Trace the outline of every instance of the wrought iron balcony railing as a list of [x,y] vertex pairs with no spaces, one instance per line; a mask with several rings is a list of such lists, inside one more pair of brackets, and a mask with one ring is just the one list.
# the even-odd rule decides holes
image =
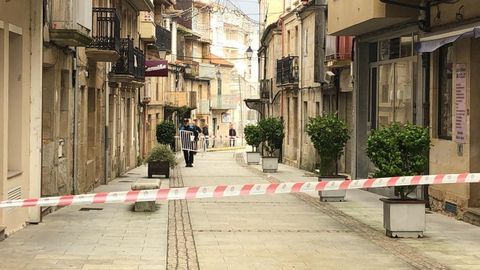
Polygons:
[[156,28],[156,42],[155,44],[158,50],[164,50],[168,52],[171,52],[172,35],[170,31],[166,29],[161,26],[157,25]]
[[92,32],[93,42],[87,47],[91,48],[95,48],[103,50],[113,50],[119,53],[120,49],[120,20],[117,14],[116,9],[112,8],[93,8],[92,16],[93,22],[93,27]]
[[134,69],[135,73],[134,75],[136,80],[143,81],[145,80],[145,57],[143,51],[137,48],[135,48],[134,51]]
[[121,75],[129,75],[134,76],[135,80],[144,81],[145,77],[145,57],[142,50],[133,47],[133,39],[126,38],[121,40],[120,45],[120,56],[116,63],[112,65],[112,70],[114,74]]
[[276,84],[279,85],[294,84],[298,84],[299,80],[299,67],[298,56],[289,56],[283,58],[279,60],[277,60],[277,73]]

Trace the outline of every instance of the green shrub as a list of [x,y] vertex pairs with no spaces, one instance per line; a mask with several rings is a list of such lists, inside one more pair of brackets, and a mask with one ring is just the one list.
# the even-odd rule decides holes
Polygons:
[[268,156],[273,157],[274,153],[281,148],[283,142],[284,134],[284,126],[282,120],[275,118],[267,118],[261,120],[258,125],[260,127],[262,142],[264,142],[264,148],[268,155]]
[[[367,154],[370,159],[377,168],[374,173],[374,177],[384,177],[405,176],[422,175],[427,171],[429,160],[430,138],[428,128],[419,127],[411,124],[402,124],[395,123],[386,126],[372,132],[368,139]],[[401,197],[401,199],[407,199],[408,194],[414,190],[415,186],[401,187],[395,188],[395,195]]]
[[158,143],[166,145],[172,145],[175,143],[175,139],[176,131],[174,123],[169,121],[165,121],[157,125],[156,132],[157,139]]
[[171,149],[170,146],[162,144],[157,144],[151,151],[144,161],[145,163],[162,161],[163,162],[168,162],[171,167],[175,167],[177,163],[176,158],[174,153]]
[[245,137],[247,144],[252,146],[252,151],[256,151],[256,150],[262,142],[262,133],[261,128],[257,125],[249,125],[245,126],[244,131]]
[[345,146],[350,138],[348,127],[345,122],[339,119],[336,114],[326,114],[326,115],[310,118],[309,122],[306,126],[306,131],[319,154],[321,159],[320,173],[324,176],[330,176],[338,173],[336,170],[336,163],[343,154]]

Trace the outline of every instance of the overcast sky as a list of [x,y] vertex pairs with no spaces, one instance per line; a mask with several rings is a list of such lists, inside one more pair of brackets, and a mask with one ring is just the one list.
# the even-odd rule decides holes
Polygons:
[[233,0],[231,1],[240,8],[248,15],[253,19],[258,22],[259,18],[259,14],[258,16],[259,11],[259,7],[258,0]]

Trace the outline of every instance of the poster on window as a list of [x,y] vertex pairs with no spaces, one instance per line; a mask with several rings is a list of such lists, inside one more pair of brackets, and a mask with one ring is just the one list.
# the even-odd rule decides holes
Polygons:
[[465,144],[467,141],[467,113],[466,98],[467,70],[465,64],[456,64],[456,73],[455,96],[455,131],[454,135],[456,143],[461,144]]

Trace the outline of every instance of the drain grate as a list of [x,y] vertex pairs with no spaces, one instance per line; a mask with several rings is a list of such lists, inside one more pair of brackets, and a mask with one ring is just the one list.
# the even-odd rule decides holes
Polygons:
[[131,183],[134,181],[130,180],[121,180],[117,182],[124,183]]
[[100,211],[104,209],[102,208],[86,207],[85,207],[78,210],[81,211]]

